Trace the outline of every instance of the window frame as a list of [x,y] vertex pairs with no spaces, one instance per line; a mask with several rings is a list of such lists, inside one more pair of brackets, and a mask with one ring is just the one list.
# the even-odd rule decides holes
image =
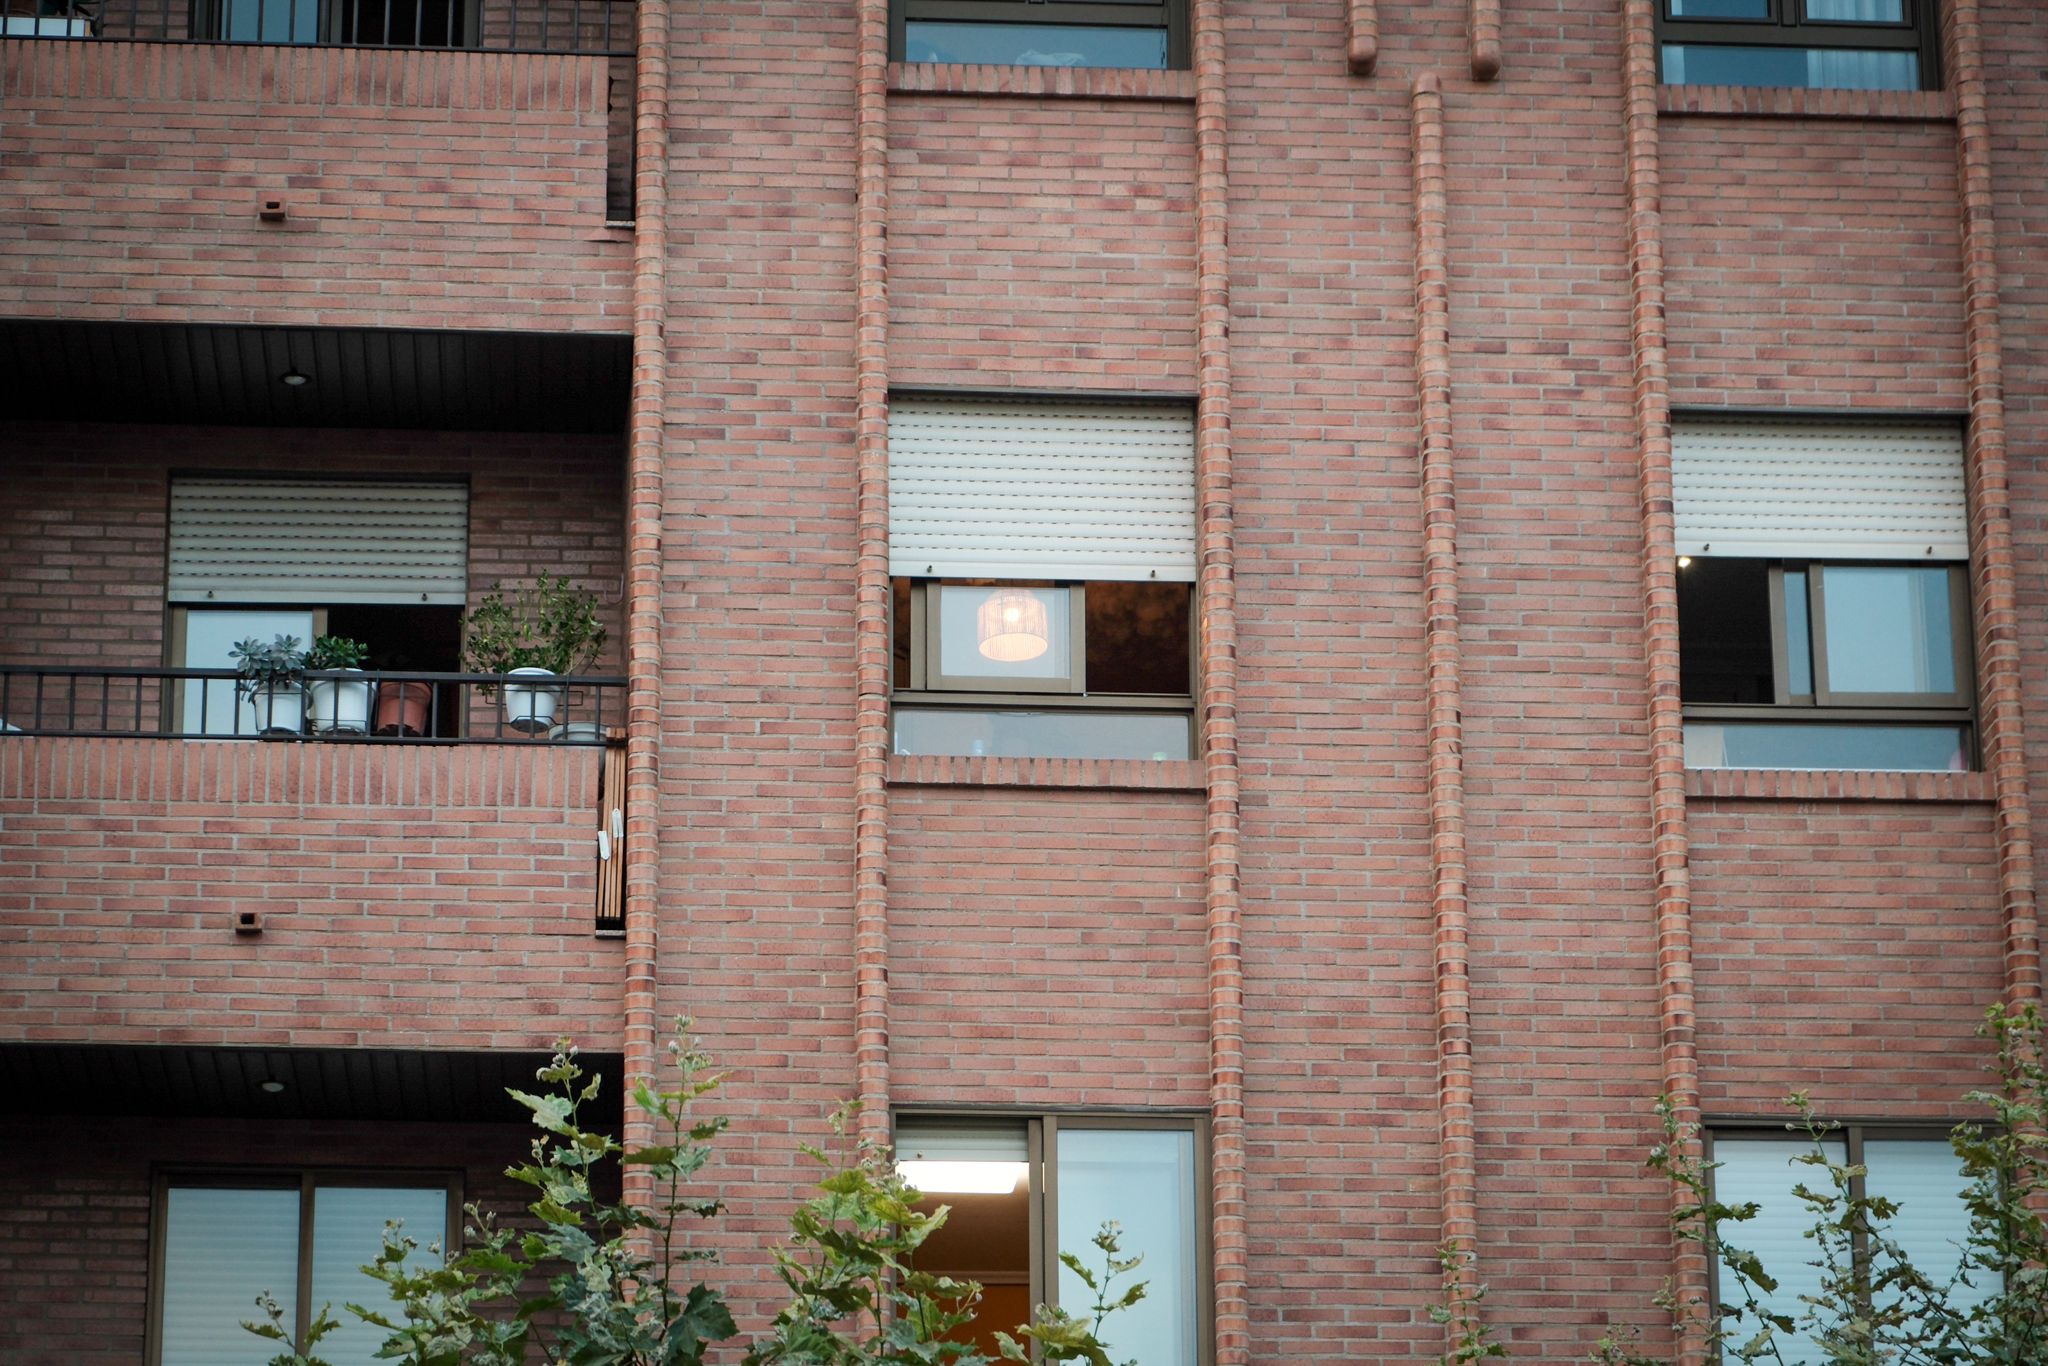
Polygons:
[[1164,28],[1168,41],[1164,68],[1077,68],[1112,70],[1187,70],[1191,65],[1190,0],[1161,0],[1157,3],[1119,3],[1115,0],[890,0],[890,61],[907,62],[907,25],[913,21],[1024,25],[1049,28],[1081,27]]
[[158,1168],[152,1173],[146,1295],[145,1366],[162,1366],[166,1242],[168,1235],[169,1191],[175,1187],[241,1190],[299,1190],[295,1290],[295,1340],[302,1340],[312,1318],[312,1284],[315,1195],[321,1187],[391,1187],[426,1190],[443,1189],[447,1197],[444,1248],[449,1253],[460,1251],[463,1241],[463,1172],[445,1168],[274,1167],[256,1166],[210,1167],[172,1166]]
[[[1767,564],[1774,698],[1771,703],[1700,703],[1684,701],[1681,671],[1681,708],[1685,721],[1770,721],[1817,724],[1854,722],[1959,726],[1967,732],[1966,752],[1973,771],[1981,761],[1968,564],[1955,561],[1937,561],[1948,572],[1953,664],[1957,687],[1951,694],[1899,693],[1837,693],[1829,685],[1825,629],[1825,569],[1830,568],[1932,568],[1928,563],[1808,557],[1731,556],[1726,559],[1762,560]],[[1787,573],[1802,573],[1807,584],[1808,636],[1814,690],[1811,695],[1790,694],[1788,611],[1784,585]]]
[[1769,0],[1770,19],[1673,17],[1673,0],[1656,0],[1653,25],[1660,83],[1665,83],[1664,49],[1667,44],[1776,48],[1909,51],[1920,56],[1920,90],[1935,91],[1944,88],[1940,60],[1940,14],[1937,0],[1902,0],[1903,22],[1807,19],[1807,0]]
[[[1820,1124],[1822,1138],[1840,1136],[1844,1144],[1844,1165],[1863,1168],[1865,1138],[1873,1135],[1882,1140],[1930,1141],[1947,1144],[1955,1125],[1913,1121],[1828,1120]],[[1705,1122],[1700,1130],[1711,1198],[1724,1202],[1726,1194],[1715,1179],[1716,1148],[1721,1142],[1808,1137],[1800,1129],[1782,1120],[1731,1120]],[[1716,1321],[1722,1307],[1722,1267],[1718,1255],[1709,1254],[1709,1318]],[[1867,1265],[1870,1255],[1867,1237],[1859,1230],[1852,1232],[1853,1255],[1859,1265]],[[1860,1171],[1850,1178],[1850,1198],[1861,1199],[1867,1196],[1867,1176]]]
[[1193,1112],[1040,1111],[908,1105],[891,1111],[891,1150],[893,1158],[897,1125],[904,1119],[943,1120],[1021,1121],[1025,1124],[1030,1187],[1028,1268],[1031,1304],[1055,1304],[1060,1271],[1058,1218],[1058,1134],[1062,1130],[1134,1130],[1192,1133],[1194,1147],[1196,1339],[1196,1366],[1213,1366],[1215,1355],[1214,1322],[1213,1189],[1210,1128],[1205,1115]]

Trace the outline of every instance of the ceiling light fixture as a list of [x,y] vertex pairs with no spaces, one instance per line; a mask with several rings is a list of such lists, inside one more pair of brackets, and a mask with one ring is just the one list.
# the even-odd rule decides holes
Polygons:
[[1021,1162],[904,1160],[897,1163],[900,1176],[919,1191],[928,1194],[984,1194],[999,1195],[1012,1193],[1027,1174],[1027,1163]]
[[1025,589],[1004,589],[993,593],[980,607],[977,614],[979,652],[988,659],[1003,663],[1020,663],[1038,658],[1049,649],[1050,622],[1047,606],[1041,597]]
[[286,1082],[274,1079],[268,1079],[259,1083],[259,1089],[268,1094],[279,1094],[286,1090]]
[[297,388],[307,385],[310,381],[310,377],[303,373],[299,372],[295,369],[291,369],[279,376],[280,382],[288,387]]

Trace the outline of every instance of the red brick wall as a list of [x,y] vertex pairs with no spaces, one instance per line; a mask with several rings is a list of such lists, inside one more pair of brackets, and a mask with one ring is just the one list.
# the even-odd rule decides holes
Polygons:
[[0,1119],[0,1150],[36,1157],[0,1164],[0,1332],[0,1358],[13,1366],[133,1366],[143,1358],[147,1318],[154,1171],[160,1167],[433,1167],[460,1172],[464,1197],[495,1209],[523,1209],[525,1189],[503,1177],[504,1167],[524,1157],[527,1131],[517,1126],[149,1119]]
[[[305,325],[313,308],[321,325],[619,330],[629,313],[630,246],[603,232],[609,87],[605,58],[459,52],[410,52],[217,45],[0,41],[0,140],[8,147],[9,175],[0,182],[0,315]],[[259,196],[287,198],[291,217],[276,225],[256,219]]]
[[172,471],[436,475],[467,479],[470,486],[470,590],[472,602],[497,584],[546,572],[566,576],[601,596],[611,639],[599,670],[615,669],[622,658],[622,465],[616,439],[607,437],[286,429],[117,426],[49,423],[0,428],[8,453],[8,496],[0,502],[0,663],[149,668],[164,664],[166,519]]
[[[585,1039],[616,1038],[621,1003],[619,943],[593,938],[598,749],[544,744],[445,747],[15,738],[0,743],[0,971],[0,1036],[37,1041],[535,1048],[565,1033]],[[233,917],[244,909],[265,913],[262,936],[237,936]]]
[[1193,128],[1185,103],[898,96],[890,104],[890,225],[891,383],[1155,391],[1191,389],[1194,373]]
[[1691,815],[1702,1080],[1708,1110],[1722,1115],[1778,1115],[1787,1092],[1808,1088],[1822,1110],[1848,1116],[1962,1118],[1961,1093],[1983,1083],[1990,1051],[1973,1030],[2002,990],[2001,939],[1995,855],[1989,809],[1982,804],[1733,802],[1694,802]]
[[1673,403],[1679,406],[1960,411],[1966,405],[1955,139],[1953,125],[1891,121],[1666,116],[1661,123]]
[[1035,1105],[1206,1105],[1206,988],[1198,797],[1108,792],[923,788],[899,790],[891,808],[891,1050],[902,1102]]

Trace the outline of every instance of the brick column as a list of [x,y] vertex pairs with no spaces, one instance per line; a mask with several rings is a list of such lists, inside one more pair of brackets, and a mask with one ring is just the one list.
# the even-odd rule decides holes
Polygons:
[[2029,795],[2024,752],[2019,610],[2011,523],[1991,157],[1992,137],[1987,114],[1980,11],[1977,0],[1951,0],[1944,37],[1945,63],[1956,99],[1966,346],[1969,389],[1967,456],[1975,636],[1983,757],[1994,787],[2005,938],[2005,996],[2009,1005],[2041,1000],[2041,973]]
[[1503,64],[1500,31],[1500,0],[1468,0],[1468,31],[1470,70],[1474,80],[1491,81],[1497,77]]
[[1347,66],[1354,75],[1372,75],[1378,59],[1377,0],[1349,0],[1347,7]]
[[855,1045],[861,1134],[881,1142],[889,1138],[887,855],[888,818],[889,696],[892,670],[888,549],[887,428],[887,102],[888,0],[859,0],[856,79],[857,198],[855,224],[857,298],[855,328],[858,537],[856,576],[855,954]]
[[1471,1045],[1458,567],[1448,299],[1448,215],[1443,96],[1437,74],[1418,74],[1411,93],[1415,249],[1416,343],[1426,636],[1427,728],[1435,966],[1435,1018],[1439,1073],[1440,1190],[1443,1242],[1461,1252],[1453,1272],[1468,1295],[1476,1288],[1477,1185]]
[[[661,1060],[658,994],[660,747],[662,665],[661,608],[666,352],[666,199],[669,26],[668,0],[639,0],[635,76],[635,214],[632,379],[628,438],[626,660],[629,683],[624,911],[626,926],[623,1063],[624,1079],[655,1077]],[[656,1142],[651,1119],[627,1103],[622,1138],[629,1150]],[[652,1181],[637,1167],[625,1175],[627,1197],[643,1202],[653,1197]]]
[[1201,715],[1206,788],[1205,859],[1210,1055],[1212,1248],[1216,1366],[1248,1366],[1251,1356],[1246,1293],[1243,989],[1241,923],[1240,796],[1236,720],[1237,686],[1229,334],[1228,163],[1223,0],[1194,0],[1193,61],[1196,84],[1198,375],[1197,486],[1200,525]]
[[[1677,571],[1672,503],[1672,450],[1661,226],[1657,56],[1653,24],[1654,0],[1625,0],[1624,73],[1627,234],[1632,293],[1631,343],[1644,547],[1645,633],[1650,703],[1651,808],[1656,888],[1655,910],[1663,1086],[1688,1134],[1681,1157],[1703,1158],[1696,1132],[1699,1108],[1691,907],[1676,587]],[[1706,1305],[1709,1284],[1707,1258],[1697,1244],[1679,1241],[1674,1250],[1674,1291],[1684,1304]],[[1680,1362],[1692,1366],[1705,1360],[1704,1323],[1696,1318],[1678,1346]],[[1674,1190],[1674,1210],[1685,1200]]]

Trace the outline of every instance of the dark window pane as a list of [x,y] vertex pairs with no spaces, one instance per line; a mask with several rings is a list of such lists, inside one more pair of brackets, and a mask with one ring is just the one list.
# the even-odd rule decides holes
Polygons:
[[1696,44],[1665,44],[1663,48],[1663,80],[1668,84],[1884,90],[1917,90],[1921,86],[1918,54],[1909,51],[1785,48]]
[[1783,577],[1785,608],[1786,650],[1789,696],[1810,699],[1813,694],[1813,681],[1809,587],[1806,570],[1794,568],[1786,570]]
[[227,41],[270,44],[313,43],[319,40],[318,0],[224,0],[221,11],[221,37]]
[[894,709],[895,751],[900,754],[967,755],[1068,758],[1184,759],[1190,758],[1190,718],[1185,712],[1107,713],[1060,708],[1037,711],[898,706]]
[[1678,588],[1682,699],[1693,704],[1770,703],[1775,701],[1768,565],[1762,560],[1701,558],[1679,571]]
[[1672,0],[1670,13],[1673,19],[1771,19],[1770,0]]
[[1685,763],[1690,768],[1833,769],[1911,771],[1961,771],[1969,767],[1968,728],[1954,724],[1922,726],[1906,724],[1696,720],[1685,723]]
[[899,690],[912,688],[911,673],[911,584],[908,578],[892,579],[892,624],[893,686]]
[[1183,695],[1190,691],[1189,608],[1192,586],[1184,583],[1092,582],[1086,586],[1086,684],[1090,695],[1107,693]]
[[1164,69],[1168,62],[1166,29],[928,21],[912,20],[906,24],[905,53],[908,62],[1077,67],[1143,68]]

